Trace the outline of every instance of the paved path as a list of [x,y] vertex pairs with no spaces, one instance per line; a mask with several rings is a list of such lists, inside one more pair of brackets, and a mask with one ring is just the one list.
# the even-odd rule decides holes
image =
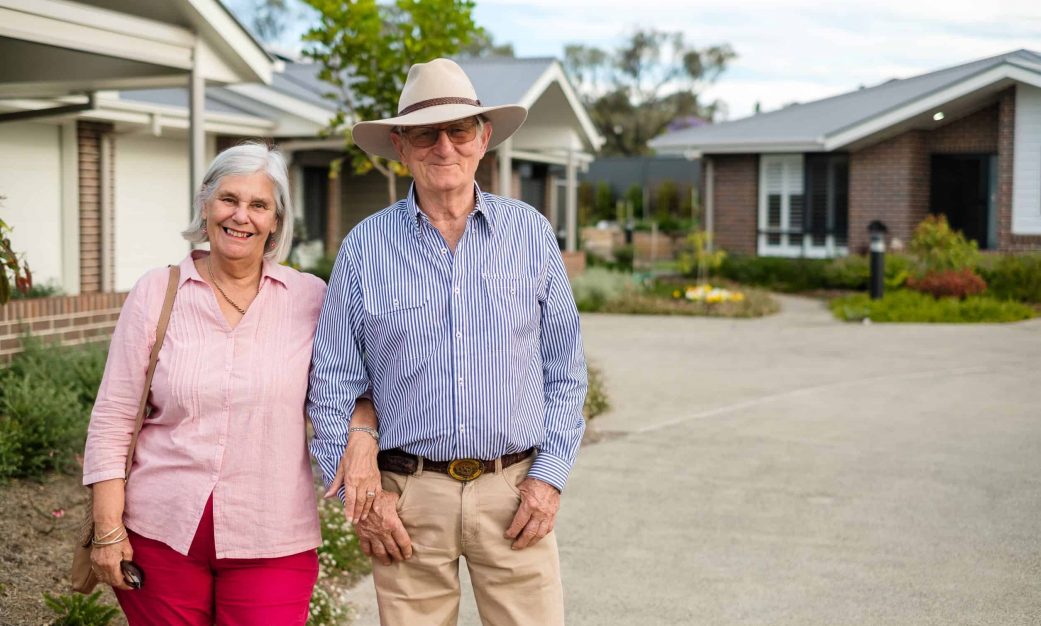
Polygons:
[[[583,450],[564,499],[558,528],[570,625],[720,624],[1041,624],[1041,320],[1011,325],[859,325],[838,323],[815,301],[784,297],[781,315],[754,321],[588,315],[583,318],[587,355],[605,370],[615,410],[597,420],[595,428],[612,436]],[[351,593],[361,610],[357,625],[376,623],[370,580]],[[478,624],[471,595],[464,596],[461,624]]]

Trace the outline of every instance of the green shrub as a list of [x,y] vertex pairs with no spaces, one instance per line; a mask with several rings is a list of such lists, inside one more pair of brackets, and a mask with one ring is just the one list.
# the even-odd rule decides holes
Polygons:
[[980,296],[972,297],[962,300],[955,298],[934,298],[928,295],[908,290],[898,290],[887,294],[881,300],[871,300],[867,294],[857,294],[834,299],[830,303],[830,308],[839,319],[850,321],[860,321],[866,319],[876,322],[972,323],[979,322],[1010,322],[1029,319],[1035,316],[1034,310],[1027,305]]
[[346,572],[358,579],[371,571],[371,561],[361,550],[358,539],[351,525],[345,518],[342,503],[337,499],[322,499],[319,509],[319,516],[323,541],[317,550],[320,566],[331,572]]
[[729,280],[745,285],[755,285],[782,292],[798,292],[826,288],[827,282],[825,275],[826,270],[831,261],[818,259],[744,256],[740,255],[728,255],[719,266],[718,275]]
[[698,276],[705,277],[709,275],[716,274],[727,256],[726,252],[720,249],[709,250],[712,239],[712,235],[706,231],[694,231],[689,234],[679,246],[677,257],[677,270],[685,276]]
[[71,466],[76,455],[82,452],[90,412],[104,368],[106,348],[99,344],[61,348],[46,345],[27,337],[23,342],[25,350],[14,357],[10,366],[0,371],[0,478],[39,476],[49,471],[66,469]]
[[335,257],[328,256],[324,256],[317,261],[315,265],[302,271],[312,274],[320,278],[327,283],[329,282],[335,261]]
[[87,596],[75,594],[52,595],[48,593],[43,594],[45,603],[57,616],[51,623],[51,626],[105,626],[120,613],[118,609],[100,602],[102,591],[97,591]]
[[988,294],[995,298],[1035,303],[1041,303],[1041,253],[992,256],[983,258],[977,267],[978,272],[988,285]]
[[583,408],[583,414],[586,420],[589,421],[606,412],[611,408],[609,399],[606,390],[602,371],[596,366],[592,364],[587,364],[588,382],[588,389]]
[[973,240],[969,240],[959,231],[951,230],[945,215],[929,215],[915,228],[908,248],[921,264],[921,274],[951,270],[971,269],[975,267],[979,260],[978,244]]
[[342,503],[337,498],[320,500],[319,509],[322,543],[318,548],[319,568],[319,577],[312,594],[307,625],[312,626],[339,626],[350,623],[351,615],[349,608],[342,600],[344,592],[360,578],[371,572],[371,561],[361,550],[358,539],[351,525],[344,516]]
[[578,309],[586,312],[599,311],[605,303],[637,288],[635,280],[631,274],[617,272],[602,268],[588,268],[584,273],[572,279],[571,285]]
[[[870,278],[870,261],[867,255],[854,255],[832,259],[815,259],[732,255],[725,259],[713,274],[744,285],[754,285],[781,292],[801,292],[817,290],[868,290]],[[888,288],[901,287],[910,275],[913,262],[909,257],[897,254],[888,254],[885,258],[885,283]]]

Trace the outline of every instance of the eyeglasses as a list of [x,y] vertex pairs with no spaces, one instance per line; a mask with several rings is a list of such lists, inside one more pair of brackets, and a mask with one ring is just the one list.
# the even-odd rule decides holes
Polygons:
[[422,126],[406,127],[398,129],[398,134],[405,137],[413,147],[422,148],[428,148],[433,146],[439,141],[441,131],[445,132],[452,144],[463,144],[471,141],[477,136],[478,122],[473,119],[467,119],[439,126]]

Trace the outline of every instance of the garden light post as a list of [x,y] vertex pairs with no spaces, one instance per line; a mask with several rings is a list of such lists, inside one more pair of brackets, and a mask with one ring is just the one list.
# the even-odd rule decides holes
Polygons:
[[868,229],[870,236],[870,299],[875,300],[882,299],[884,292],[884,277],[885,237],[888,229],[882,221],[874,220],[869,224]]

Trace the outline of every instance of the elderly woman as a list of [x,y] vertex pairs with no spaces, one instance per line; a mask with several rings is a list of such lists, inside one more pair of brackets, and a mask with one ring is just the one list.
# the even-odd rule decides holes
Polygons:
[[[195,218],[183,236],[193,243],[209,242],[209,251],[195,250],[181,262],[176,298],[151,387],[151,411],[140,433],[130,480],[124,485],[124,465],[169,274],[166,267],[147,272],[129,293],[113,336],[105,372],[92,414],[85,451],[84,484],[93,486],[95,534],[92,562],[101,582],[112,585],[130,624],[304,624],[318,569],[316,547],[321,543],[312,475],[306,448],[304,408],[312,341],[325,288],[321,280],[278,264],[289,254],[294,215],[283,157],[261,144],[247,144],[227,149],[213,160],[194,203]],[[119,566],[132,559],[145,574],[141,589],[129,588]]]

